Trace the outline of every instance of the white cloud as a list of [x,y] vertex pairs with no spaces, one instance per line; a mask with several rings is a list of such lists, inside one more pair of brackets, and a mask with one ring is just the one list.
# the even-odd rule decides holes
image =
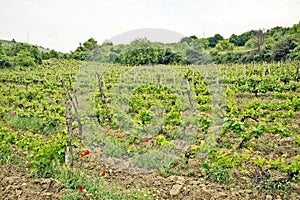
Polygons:
[[108,1],[100,0],[54,0],[50,1],[42,0],[0,0],[0,38],[6,39],[10,39],[14,38],[18,41],[26,41],[28,32],[30,36],[30,42],[32,43],[67,52],[76,48],[80,42],[85,42],[88,38],[93,37],[99,41],[99,43],[120,33],[131,30],[141,28],[161,28],[168,29],[179,32],[186,35],[196,35],[202,37],[204,32],[208,36],[218,33],[228,37],[233,33],[241,33],[251,29],[266,28],[270,28],[274,26],[290,26],[299,21],[300,0],[226,0],[142,0],[112,0]]

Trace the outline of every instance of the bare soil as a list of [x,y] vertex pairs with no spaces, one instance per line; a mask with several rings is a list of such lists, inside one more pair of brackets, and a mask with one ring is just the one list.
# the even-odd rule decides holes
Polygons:
[[18,199],[23,200],[47,200],[47,199],[51,200],[60,199],[61,195],[67,191],[63,189],[59,183],[59,182],[53,179],[35,178],[31,175],[25,172],[23,172],[15,165],[4,165],[0,167],[0,199],[7,200],[14,200]]

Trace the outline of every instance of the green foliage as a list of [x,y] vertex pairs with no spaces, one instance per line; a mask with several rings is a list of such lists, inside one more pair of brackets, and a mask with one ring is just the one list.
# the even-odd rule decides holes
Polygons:
[[43,133],[49,135],[55,134],[58,133],[61,127],[61,123],[64,123],[63,118],[58,117],[56,116],[52,116],[48,118],[42,118],[31,116],[20,116],[22,115],[20,112],[19,116],[14,116],[9,123],[11,126],[22,130],[26,130],[31,131],[35,133]]
[[290,29],[289,27],[289,33],[292,34],[299,34],[300,32],[300,22],[299,20],[298,24],[294,24]]
[[240,164],[243,160],[247,159],[247,156],[242,157],[242,156],[235,152],[234,153],[228,152],[223,152],[220,150],[214,151],[216,150],[213,150],[208,153],[208,161],[206,161],[202,158],[200,158],[201,168],[201,170],[205,177],[217,182],[228,183],[233,181],[234,166],[235,167]]
[[32,153],[28,155],[28,159],[30,160],[31,171],[36,172],[41,175],[45,177],[48,177],[52,176],[53,170],[59,165],[63,163],[64,163],[65,155],[65,151],[67,144],[67,137],[64,136],[60,134],[59,134],[55,137],[50,138],[47,142],[35,140],[31,141],[30,145],[33,149]]
[[244,46],[248,40],[252,38],[253,36],[254,38],[255,31],[253,30],[251,31],[249,31],[244,33],[240,35],[232,34],[230,38],[229,37],[229,41],[235,45],[236,46]]
[[233,44],[228,40],[219,40],[221,41],[217,41],[219,42],[217,43],[215,48],[220,51],[231,50],[235,49],[234,48],[234,44]]
[[9,58],[4,54],[1,55],[0,53],[0,68],[8,67],[11,66],[10,61],[9,63]]
[[[139,129],[135,132],[122,132],[110,123],[103,123],[105,133],[98,137],[97,144],[104,143],[103,154],[118,158],[133,158],[137,165],[146,169],[159,169],[164,175],[179,173],[174,166],[174,158],[168,154],[180,151],[172,145],[190,135],[181,135],[180,128],[177,135],[175,128],[180,127],[187,127],[191,124],[196,124],[196,136],[191,143],[197,145],[191,149],[192,160],[196,156],[205,156],[200,160],[202,173],[205,177],[217,182],[232,182],[236,172],[239,178],[244,172],[248,172],[257,166],[278,174],[290,170],[296,172],[299,168],[299,158],[298,154],[299,140],[298,120],[300,108],[300,98],[298,88],[299,83],[294,81],[296,69],[298,62],[273,63],[234,65],[218,65],[217,67],[221,75],[218,83],[220,87],[227,87],[226,96],[213,97],[214,91],[209,87],[211,79],[205,79],[205,72],[197,72],[193,67],[185,66],[171,66],[181,75],[186,74],[191,86],[192,95],[197,115],[186,118],[181,112],[190,105],[187,100],[181,106],[178,98],[184,90],[175,91],[164,86],[162,81],[159,90],[156,84],[137,87],[126,102],[128,109],[126,115],[131,115],[132,124],[142,127],[147,127],[161,110],[163,114],[159,121],[163,126],[154,135],[143,136],[144,132]],[[28,155],[24,163],[40,176],[50,176],[57,172],[57,167],[63,163],[65,145],[68,138],[62,137],[57,135],[65,125],[65,93],[60,83],[57,74],[68,80],[67,87],[72,88],[78,67],[81,62],[58,60],[34,67],[1,68],[1,83],[0,119],[4,122],[0,126],[0,150],[2,162],[9,162],[16,152]],[[109,111],[113,114],[111,97],[113,88],[118,84],[122,75],[132,68],[127,66],[113,65],[108,65],[108,70],[104,72],[103,87],[107,100]],[[212,114],[217,114],[226,121],[215,121],[223,126],[223,135],[214,137],[213,144],[208,138],[214,126]],[[101,102],[101,97],[94,94],[90,96],[95,106],[95,112],[102,121],[106,117]],[[84,187],[91,195],[109,195],[94,184],[103,184],[99,182],[89,182]],[[86,180],[79,177],[74,177],[64,186],[77,190],[78,184],[84,184]],[[226,102],[220,106],[221,113],[213,113],[213,102],[222,98],[226,98]],[[250,153],[245,153],[248,149],[256,149]],[[76,122],[73,127],[76,133]],[[9,126],[9,131],[3,128]],[[223,150],[217,152],[214,148]],[[150,130],[152,135],[155,130]],[[99,93],[98,88],[94,92]],[[242,142],[239,148],[236,146]]]
[[[94,177],[89,177],[86,171],[82,172],[83,171],[75,170],[71,171],[70,169],[61,169],[56,177],[62,183],[63,187],[73,190],[71,193],[67,193],[63,195],[62,199],[68,200],[75,199],[73,200],[81,199],[86,197],[85,192],[94,199],[113,199],[117,200],[130,199],[153,199],[149,194],[149,196],[143,191],[141,191],[137,188],[131,188],[130,190],[124,191],[115,184],[112,185],[107,183],[104,178],[100,175],[92,176]],[[82,186],[84,192],[80,192],[78,189],[79,186]]]
[[175,158],[174,155],[166,153],[162,151],[156,150],[152,150],[148,152],[143,154],[137,155],[134,158],[136,165],[144,169],[160,169],[165,168],[171,165],[175,162]]
[[40,120],[37,118],[19,117],[15,117],[11,120],[11,124],[13,127],[25,130],[29,130],[33,132],[38,133],[42,131],[43,129],[43,125],[42,125]]
[[3,49],[2,44],[0,41],[0,68],[9,67],[10,65],[9,59],[6,54],[4,48]]
[[195,38],[189,37],[185,37],[180,40],[181,43],[185,43],[189,44],[194,41]]
[[0,144],[0,156],[1,154],[0,160],[0,164],[6,164],[10,161],[11,157],[11,153],[12,151],[10,147],[5,141],[1,141]]
[[138,38],[134,40],[130,43],[129,48],[129,50],[142,49],[146,48],[150,48],[151,46],[151,42],[146,38]]
[[97,53],[97,51],[98,45],[96,40],[92,38],[91,38],[82,44],[80,43],[78,48],[73,52],[71,53],[71,57],[77,60],[85,60],[87,59],[93,61],[91,60],[95,60],[94,55],[92,54]]
[[138,38],[134,40],[129,44],[114,45],[108,41],[104,42],[101,46],[97,45],[97,41],[92,38],[82,44],[72,53],[71,57],[78,60],[89,60],[112,63],[119,63],[129,65],[164,64],[206,64],[212,61],[216,63],[245,63],[267,61],[267,62],[290,59],[295,60],[300,58],[298,41],[295,48],[290,42],[284,39],[290,37],[299,38],[299,23],[290,28],[276,27],[266,30],[254,30],[248,31],[239,35],[233,34],[227,39],[217,33],[213,37],[203,38],[198,38],[194,35],[189,37],[184,37],[178,43],[164,44],[157,42],[152,42],[145,38]]
[[[289,58],[289,54],[293,52],[296,47],[299,49],[300,47],[300,36],[299,34],[297,35],[293,35],[285,37],[277,42],[275,44],[273,48],[273,56],[274,60],[278,61],[283,60],[287,60],[285,59]],[[296,58],[300,55],[295,54],[291,56]]]
[[220,40],[224,40],[224,37],[219,34],[215,34],[213,37],[209,37],[208,39],[210,48],[211,47],[215,47]]
[[143,86],[136,88],[131,97],[129,103],[130,107],[129,110],[131,115],[137,124],[144,126],[149,124],[155,120],[158,120],[159,111],[154,108],[162,109],[161,114],[165,114],[164,120],[162,125],[179,125],[181,116],[178,104],[176,95],[172,94],[172,91],[166,87],[161,87],[159,91],[157,86],[153,85],[146,85],[148,86]]
[[36,134],[36,135],[29,134],[20,135],[16,133],[12,132],[6,132],[0,131],[1,144],[1,150],[4,154],[4,160],[7,160],[10,152],[9,145],[15,144],[18,150],[23,150],[28,152],[27,154],[26,161],[29,165],[32,172],[36,172],[39,176],[47,177],[51,176],[54,171],[53,170],[64,162],[66,145],[67,145],[67,137],[63,136],[64,135],[58,134],[48,139],[49,140],[44,140],[41,135]]
[[87,50],[91,51],[92,50],[98,45],[96,40],[95,40],[92,38],[88,39],[87,41],[83,43],[83,47]]
[[6,50],[8,56],[13,57],[15,57],[16,64],[27,67],[30,66],[35,66],[35,64],[40,64],[42,63],[42,59],[41,52],[38,48],[39,47],[31,45],[24,43],[15,43],[17,44],[13,45]]
[[35,60],[34,57],[32,57],[30,53],[25,51],[20,51],[22,52],[19,52],[15,58],[15,60],[16,64],[21,66],[28,67],[36,66]]
[[207,64],[211,62],[211,61],[208,54],[207,53],[204,49],[203,45],[202,45],[197,41],[192,41],[189,45],[186,51],[186,57],[189,63],[192,64]]
[[139,48],[141,49],[137,49],[121,54],[120,57],[115,61],[118,63],[128,65],[137,65],[156,64],[183,64],[188,62],[179,55],[175,53],[174,53],[169,49],[165,49],[145,48]]
[[103,153],[108,156],[117,158],[121,158],[127,155],[127,150],[122,147],[122,145],[118,144],[116,144],[107,140],[105,143],[105,145],[103,149]]
[[63,54],[60,53],[54,50],[49,50],[51,51],[45,51],[41,52],[41,56],[43,60],[45,60],[49,59],[54,58],[58,59],[63,57]]
[[266,34],[272,37],[276,41],[280,40],[284,35],[288,33],[288,28],[284,28],[279,26],[275,26],[277,27],[272,28],[268,30],[267,30]]
[[209,45],[209,43],[208,39],[204,38],[200,38],[196,40],[199,45],[204,49],[208,49]]
[[157,143],[161,146],[164,147],[172,147],[175,145],[173,144],[166,139],[164,135],[158,135],[156,138]]

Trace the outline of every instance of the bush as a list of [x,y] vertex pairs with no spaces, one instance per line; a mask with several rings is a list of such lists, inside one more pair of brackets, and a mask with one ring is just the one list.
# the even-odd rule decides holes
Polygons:
[[0,68],[2,68],[11,66],[8,58],[6,55],[1,55],[0,53]]
[[21,51],[20,54],[19,52],[15,58],[15,61],[17,65],[23,66],[25,67],[36,66],[35,60],[36,59],[32,57],[30,53],[25,51]]
[[117,63],[128,65],[138,65],[157,64],[187,64],[187,61],[179,55],[173,52],[169,49],[165,49],[145,48],[139,48],[141,49],[136,49],[125,53],[120,55],[116,60]]
[[294,35],[283,38],[276,43],[273,48],[273,56],[274,60],[278,61],[282,60],[286,60],[287,59],[289,54],[292,53],[295,48],[300,45],[299,35]]

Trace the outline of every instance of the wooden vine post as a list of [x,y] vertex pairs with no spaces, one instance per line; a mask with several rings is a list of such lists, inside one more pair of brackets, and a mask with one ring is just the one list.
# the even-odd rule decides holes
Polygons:
[[103,88],[105,88],[105,77],[103,73],[102,76]]
[[77,90],[73,90],[74,96],[73,94],[75,101],[76,105],[78,108],[78,103],[77,94]]
[[72,104],[75,111],[76,116],[78,124],[79,133],[79,137],[82,138],[82,126],[80,117],[75,103],[66,86],[63,80],[61,78],[61,82],[65,91],[69,98]]
[[66,123],[67,127],[68,143],[66,148],[65,161],[65,165],[68,167],[73,167],[72,150],[72,121],[73,123],[72,114],[72,103],[71,105],[70,101],[67,101],[66,108]]
[[187,74],[184,75],[184,76],[186,80],[187,88],[187,92],[189,100],[189,103],[192,110],[194,110],[194,106],[193,105],[191,95],[191,88],[189,83]]
[[297,66],[296,69],[295,82],[298,82],[299,75],[300,61],[299,61]]
[[10,88],[11,90],[9,83],[8,86],[8,101],[9,99],[8,104],[10,108],[11,99],[10,97],[11,95],[11,93]]
[[96,72],[96,75],[98,83],[99,89],[101,96],[102,104],[103,102],[106,112],[107,116],[109,120],[110,123],[111,121],[111,117],[108,110],[107,104],[104,93],[102,87],[100,79],[98,72]]
[[158,79],[157,85],[158,91],[159,94],[160,92],[160,76],[159,74]]
[[297,88],[297,84],[299,77],[299,71],[300,65],[300,61],[299,61],[297,66],[296,69],[296,73],[294,81],[294,90],[295,92]]

